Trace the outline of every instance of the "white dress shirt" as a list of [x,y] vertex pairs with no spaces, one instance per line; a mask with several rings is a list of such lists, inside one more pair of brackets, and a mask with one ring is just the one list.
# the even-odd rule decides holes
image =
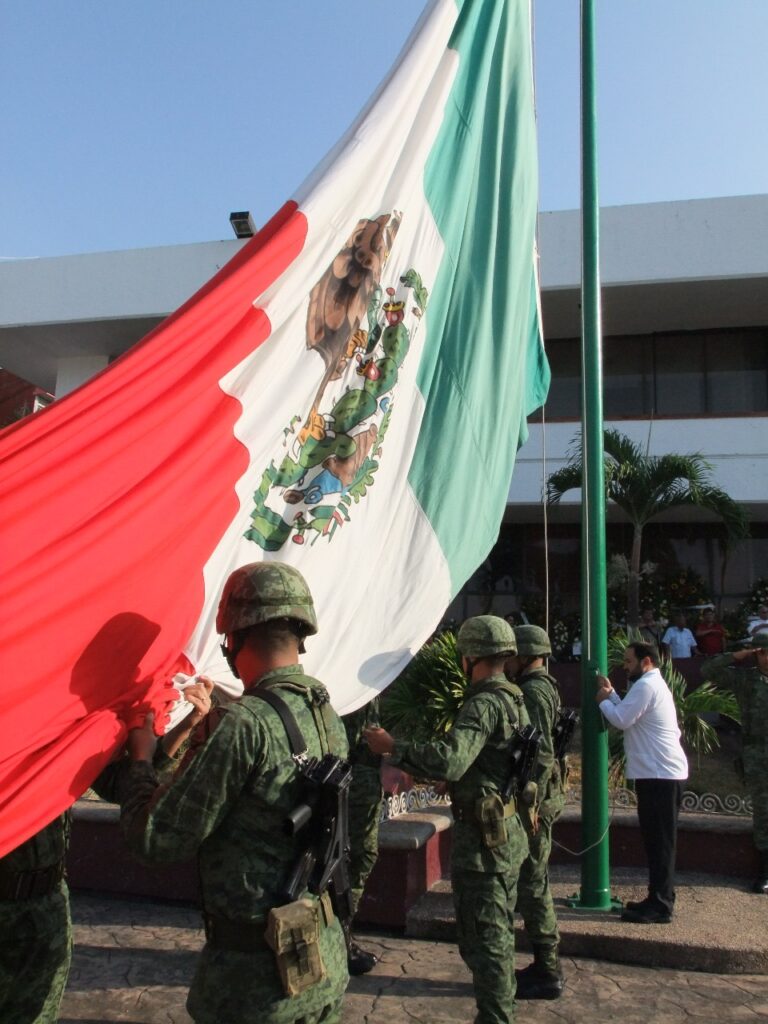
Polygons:
[[626,777],[630,779],[661,779],[684,780],[688,778],[688,762],[680,743],[680,733],[673,697],[659,670],[654,667],[632,684],[622,700],[614,690],[599,706],[606,719],[624,732],[624,746],[626,757]]
[[691,656],[691,649],[696,647],[696,641],[691,631],[687,628],[681,629],[673,626],[667,629],[662,639],[662,643],[669,646],[672,658],[687,658]]

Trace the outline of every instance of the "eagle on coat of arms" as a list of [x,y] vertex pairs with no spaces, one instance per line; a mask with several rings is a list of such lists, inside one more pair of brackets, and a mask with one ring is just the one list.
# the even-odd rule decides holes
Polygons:
[[[358,503],[373,485],[393,407],[398,375],[427,304],[428,293],[419,274],[411,268],[399,277],[397,287],[380,285],[401,219],[401,215],[395,212],[372,219],[362,218],[310,295],[306,326],[306,347],[319,353],[325,368],[310,410],[294,416],[283,432],[286,454],[278,464],[271,460],[255,493],[250,527],[244,535],[267,551],[278,551],[290,538],[295,544],[314,543],[321,537],[331,540],[337,529],[350,519],[351,506]],[[340,380],[341,393],[330,385]],[[407,311],[410,297],[415,304]]]

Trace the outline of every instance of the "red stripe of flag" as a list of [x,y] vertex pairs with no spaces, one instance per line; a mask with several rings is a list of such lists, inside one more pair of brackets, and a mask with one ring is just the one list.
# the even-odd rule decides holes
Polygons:
[[306,219],[290,202],[194,297],[117,362],[71,395],[0,434],[0,532],[3,548],[3,602],[0,629],[4,690],[0,721],[0,857],[42,827],[83,792],[124,739],[125,729],[148,704],[161,716],[169,698],[168,679],[181,664],[180,655],[200,615],[204,600],[203,567],[239,508],[234,486],[247,467],[249,455],[232,433],[241,405],[222,391],[217,382],[270,336],[269,320],[252,302],[299,256],[306,237]]

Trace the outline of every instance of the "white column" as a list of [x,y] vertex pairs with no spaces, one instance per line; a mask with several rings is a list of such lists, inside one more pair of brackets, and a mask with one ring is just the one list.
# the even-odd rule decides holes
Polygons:
[[72,356],[60,357],[58,361],[55,389],[56,399],[64,396],[89,379],[108,365],[109,357],[104,353],[84,356]]

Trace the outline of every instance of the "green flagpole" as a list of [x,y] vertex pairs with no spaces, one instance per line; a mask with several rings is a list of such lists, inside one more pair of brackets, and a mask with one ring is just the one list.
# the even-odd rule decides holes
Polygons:
[[581,118],[582,140],[582,447],[584,472],[582,490],[582,632],[582,850],[581,891],[576,905],[584,909],[611,910],[609,863],[607,770],[608,754],[605,726],[595,700],[596,674],[607,672],[607,635],[604,466],[603,459],[602,348],[600,297],[596,79],[595,60],[595,0],[581,0]]

